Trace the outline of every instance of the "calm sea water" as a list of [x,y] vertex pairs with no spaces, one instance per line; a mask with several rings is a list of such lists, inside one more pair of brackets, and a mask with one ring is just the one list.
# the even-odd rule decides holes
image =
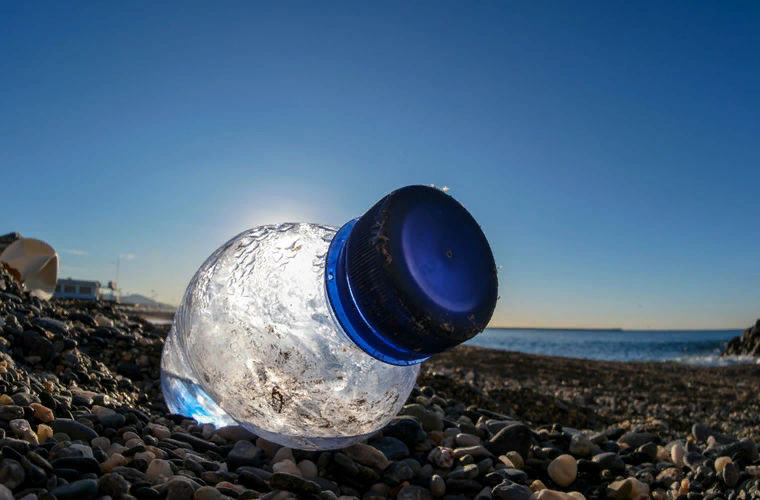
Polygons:
[[758,363],[757,358],[746,356],[732,356],[721,358],[720,354],[730,339],[741,334],[742,330],[703,331],[590,331],[488,329],[465,344],[503,350],[588,359],[616,361],[654,361],[715,366],[742,363]]

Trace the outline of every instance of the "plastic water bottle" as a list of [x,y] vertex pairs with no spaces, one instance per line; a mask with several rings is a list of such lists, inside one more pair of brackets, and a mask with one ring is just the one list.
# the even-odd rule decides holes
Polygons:
[[336,228],[304,223],[260,226],[238,234],[214,252],[199,269],[188,286],[163,349],[160,380],[169,411],[219,426],[239,424],[268,441],[299,449],[332,449],[345,447],[376,432],[401,410],[415,383],[422,360],[467,340],[486,328],[497,302],[497,273],[491,249],[479,225],[461,204],[440,190],[425,186],[406,186],[387,195],[361,217]]

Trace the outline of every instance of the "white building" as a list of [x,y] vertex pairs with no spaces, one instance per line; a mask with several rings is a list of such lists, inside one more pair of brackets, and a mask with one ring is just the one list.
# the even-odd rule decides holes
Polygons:
[[94,300],[100,298],[100,289],[101,285],[99,281],[77,280],[69,278],[67,279],[59,279],[57,283],[53,297],[56,298],[81,299],[87,299]]

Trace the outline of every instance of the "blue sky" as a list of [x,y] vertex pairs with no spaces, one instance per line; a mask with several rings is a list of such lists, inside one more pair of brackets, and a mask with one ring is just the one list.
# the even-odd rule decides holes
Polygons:
[[494,325],[585,326],[639,328],[743,328],[760,316],[760,196],[760,4],[753,2],[329,2],[136,2],[17,2],[2,6],[0,37],[0,112],[1,232],[14,231],[48,241],[60,252],[63,276],[114,280],[119,255],[121,288],[177,303],[195,270],[214,249],[243,229],[269,222],[311,221],[336,225],[359,215],[390,190],[412,183],[446,185],[482,225],[501,267],[499,300]]

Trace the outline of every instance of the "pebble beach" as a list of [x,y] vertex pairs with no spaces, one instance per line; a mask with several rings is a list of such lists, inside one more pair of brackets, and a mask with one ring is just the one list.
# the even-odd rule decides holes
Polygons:
[[169,325],[155,325],[100,302],[47,302],[28,295],[6,270],[0,270],[0,500],[123,500],[328,499],[383,499],[638,500],[760,500],[760,403],[760,364],[704,367],[665,363],[609,362],[523,354],[462,345],[423,362],[417,386],[399,415],[369,440],[341,450],[308,452],[275,446],[237,425],[219,428],[169,413],[162,399],[159,379],[161,350]]

